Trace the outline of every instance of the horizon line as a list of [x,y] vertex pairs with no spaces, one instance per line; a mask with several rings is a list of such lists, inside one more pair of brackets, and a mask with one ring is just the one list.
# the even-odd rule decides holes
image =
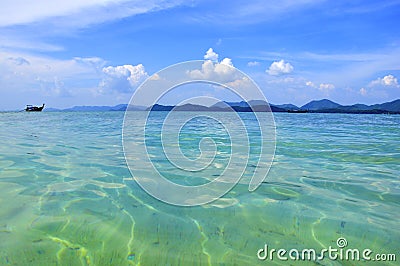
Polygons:
[[[360,104],[368,106],[380,104],[389,103],[399,100],[400,100],[400,98],[383,102],[379,103],[367,104],[360,103],[344,104],[339,103],[334,101],[327,98],[321,98],[323,99],[319,99],[311,100],[302,105],[297,105],[289,102],[287,103],[277,104],[266,101],[262,99],[253,99],[247,102],[243,100],[239,101],[229,101],[221,100],[220,102],[232,103],[236,103],[245,102],[247,103],[251,101],[264,101],[270,105],[274,106],[285,105],[291,104],[300,108],[303,106],[315,101],[318,101],[327,100],[340,105],[343,106],[350,106],[358,104]],[[76,105],[64,108],[52,107],[50,106],[45,109],[56,109],[63,110],[72,108],[77,107],[114,107],[120,105],[140,106],[148,108],[156,104],[166,106],[182,106],[188,104],[189,104],[208,107],[208,106],[196,103],[192,103],[188,102],[181,105],[162,103],[156,103],[152,105],[149,106],[145,105],[131,105],[128,103],[121,103],[113,105]],[[18,110],[5,110],[8,111],[20,111]],[[215,104],[218,103],[217,101]]]

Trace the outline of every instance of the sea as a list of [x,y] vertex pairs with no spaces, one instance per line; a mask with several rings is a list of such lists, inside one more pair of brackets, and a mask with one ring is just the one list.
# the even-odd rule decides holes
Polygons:
[[[139,167],[146,154],[138,154],[134,164],[127,165],[122,139],[124,112],[0,112],[0,265],[219,265],[400,265],[400,115],[288,113],[274,113],[276,132],[276,151],[268,174],[257,190],[249,192],[247,182],[240,182],[219,199],[199,206],[176,206],[157,199],[147,193],[138,183],[129,168]],[[216,147],[214,168],[186,175],[176,172],[165,157],[160,157],[162,145],[156,140],[147,142],[149,152],[156,168],[173,182],[189,185],[200,185],[208,182],[222,171],[233,148],[223,124],[196,121],[183,128],[179,143],[183,155],[193,159],[201,155],[199,144],[204,137],[213,138]],[[251,160],[260,158],[257,144],[258,128],[250,125],[255,118],[251,113],[240,113],[250,137],[255,136],[255,142],[250,142],[250,158],[244,175],[258,166]],[[151,138],[157,138],[162,128],[163,112],[154,112],[154,118],[146,125]],[[141,169],[140,176],[151,180],[154,169]],[[134,112],[138,120],[146,119],[142,112]],[[223,113],[225,119],[234,114]],[[315,249],[316,259],[310,251]]]

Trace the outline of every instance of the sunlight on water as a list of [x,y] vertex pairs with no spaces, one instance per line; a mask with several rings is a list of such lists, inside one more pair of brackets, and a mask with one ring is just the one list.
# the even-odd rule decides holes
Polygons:
[[[368,248],[379,253],[397,253],[400,241],[399,205],[400,201],[400,116],[327,114],[275,114],[277,129],[277,150],[270,174],[262,185],[251,194],[246,183],[239,184],[223,198],[201,207],[177,207],[163,203],[147,195],[133,180],[126,165],[121,142],[122,112],[83,113],[45,112],[41,113],[0,113],[0,135],[2,142],[0,149],[0,265],[289,265],[283,261],[258,261],[256,252],[266,244],[274,248],[296,249],[313,248],[319,250],[335,243],[337,237],[345,237],[352,248]],[[210,132],[203,124],[201,130],[196,130],[196,122],[188,125],[180,142],[185,155],[192,158],[200,156],[197,149],[200,138]],[[224,156],[231,151],[223,129],[213,124],[219,156],[212,168],[217,175],[225,165]],[[193,179],[176,175],[171,166],[160,160],[157,166],[170,174],[171,179],[192,184]],[[319,265],[354,265],[354,262],[322,260]],[[307,262],[290,262],[296,265],[311,265]],[[245,119],[253,119],[247,114],[240,114]],[[159,130],[159,125],[153,123],[154,131]],[[250,151],[257,154],[257,144]],[[143,177],[151,179],[144,171]],[[138,119],[143,119],[138,111]]]

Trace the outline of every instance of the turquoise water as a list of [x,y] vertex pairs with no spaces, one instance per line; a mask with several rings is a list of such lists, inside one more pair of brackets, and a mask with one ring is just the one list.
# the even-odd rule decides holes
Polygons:
[[[124,112],[83,112],[0,113],[0,265],[357,265],[363,262],[322,260],[318,262],[286,261],[259,261],[256,252],[266,244],[273,248],[298,249],[313,248],[317,250],[331,246],[336,247],[336,240],[340,237],[346,238],[349,248],[370,249],[377,253],[395,253],[399,261],[400,231],[400,116],[378,115],[316,114],[275,114],[277,141],[275,158],[267,179],[255,192],[249,193],[247,183],[239,184],[223,198],[207,205],[195,207],[177,207],[163,203],[146,194],[134,181],[126,165],[120,139]],[[193,142],[210,133],[202,123],[192,123],[189,127],[203,129],[182,137],[182,151],[186,156],[194,158],[199,155]],[[217,165],[224,165],[224,156],[231,151],[222,127],[216,135],[220,157]],[[395,262],[368,262],[372,265],[396,265]],[[161,171],[168,169],[161,159],[157,164]],[[170,172],[170,178],[179,183],[180,178]],[[250,114],[241,114],[242,118],[251,120]],[[253,145],[252,152],[257,154],[257,145]],[[154,131],[160,126],[154,124]]]

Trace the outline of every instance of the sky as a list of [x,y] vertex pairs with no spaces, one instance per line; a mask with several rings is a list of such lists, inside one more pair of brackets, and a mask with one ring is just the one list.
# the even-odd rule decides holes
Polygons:
[[[134,92],[143,81],[157,72],[171,65],[190,60],[205,60],[211,62],[216,68],[220,65],[232,65],[249,76],[260,88],[269,102],[275,104],[292,103],[300,106],[310,101],[326,98],[342,104],[364,103],[368,105],[400,99],[400,0],[371,1],[367,0],[342,1],[306,0],[256,1],[166,0],[133,1],[127,0],[72,0],[68,1],[48,0],[1,0],[0,5],[0,110],[21,110],[28,104],[40,105],[45,102],[48,107],[66,108],[78,105],[115,105],[128,102]],[[217,89],[219,98],[229,101],[231,96]],[[193,95],[196,91],[195,86],[188,86],[187,95]],[[181,97],[185,98],[185,90],[181,90]],[[174,104],[173,97],[167,103]]]

